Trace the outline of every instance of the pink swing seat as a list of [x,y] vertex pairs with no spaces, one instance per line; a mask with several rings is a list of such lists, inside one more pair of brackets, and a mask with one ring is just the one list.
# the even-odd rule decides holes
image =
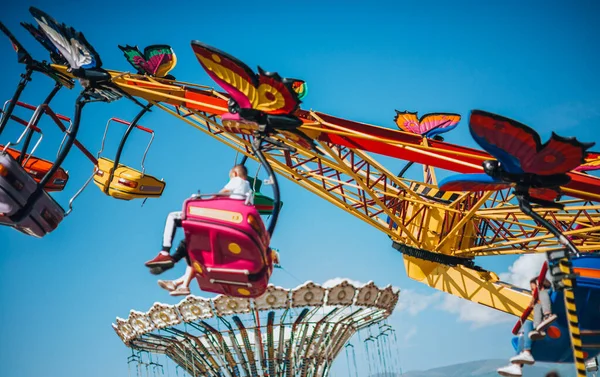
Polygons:
[[256,208],[242,200],[233,199],[228,196],[216,195],[195,196],[185,201],[183,207],[182,226],[184,230],[186,246],[190,261],[200,288],[204,291],[224,294],[235,297],[257,297],[265,292],[273,269],[273,256],[269,247],[270,237]]

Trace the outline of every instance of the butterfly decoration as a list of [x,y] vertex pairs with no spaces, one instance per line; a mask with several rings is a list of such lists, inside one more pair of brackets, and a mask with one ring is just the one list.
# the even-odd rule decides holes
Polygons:
[[67,25],[59,22],[44,12],[34,7],[30,7],[30,12],[38,24],[40,30],[46,37],[48,42],[54,46],[56,50],[65,60],[68,67],[68,71],[78,78],[84,90],[84,94],[91,99],[97,101],[111,102],[125,96],[137,104],[143,107],[141,103],[117,87],[111,80],[111,75],[102,68],[102,62],[99,55],[82,33]]
[[63,65],[67,65],[67,60],[62,56],[58,50],[52,43],[38,25],[37,29],[34,25],[25,22],[21,22],[21,25],[42,45],[50,54],[51,61],[55,64]]
[[301,100],[307,93],[307,87],[305,81],[291,78],[282,78],[278,73],[268,72],[259,67],[257,74],[244,63],[229,54],[197,41],[192,41],[192,48],[200,63],[210,77],[229,94],[230,98],[228,108],[229,112],[221,116],[223,122],[247,122],[266,127],[266,132],[283,131],[294,134],[303,141],[302,146],[308,146],[318,152],[314,141],[298,128],[303,122],[294,114],[299,107]]
[[297,109],[300,102],[298,94],[293,88],[294,84],[298,87],[299,80],[282,78],[276,73],[266,72],[258,66],[258,74],[254,73],[246,64],[226,53],[197,41],[192,41],[192,47],[201,65],[212,79],[228,93],[237,107],[234,111],[239,110],[239,114],[242,118],[256,116],[260,113],[272,115],[292,115]]
[[57,51],[66,61],[72,72],[76,72],[82,69],[101,69],[102,63],[99,55],[86,39],[84,35],[63,23],[60,23],[46,13],[34,7],[30,7],[30,12],[38,24],[40,29],[46,36],[48,41],[54,45]]
[[411,112],[407,111],[401,112],[397,110],[394,120],[397,126],[403,131],[422,135],[428,138],[450,131],[456,127],[460,121],[461,117],[459,114],[449,113],[432,113],[426,114],[419,118],[417,112]]
[[469,126],[472,137],[481,147],[497,159],[484,161],[483,166],[485,174],[467,174],[451,176],[440,182],[439,189],[446,191],[494,191],[514,187],[517,194],[525,197],[532,202],[549,206],[560,194],[560,187],[568,183],[570,178],[566,173],[580,166],[587,154],[586,150],[592,147],[595,143],[582,143],[573,138],[564,138],[553,133],[550,139],[545,143],[541,143],[539,134],[526,125],[502,116],[479,110],[473,110],[470,117]]
[[10,40],[14,50],[17,52],[17,56],[18,62],[26,65],[30,69],[42,73],[46,75],[60,84],[69,88],[73,88],[74,84],[73,80],[67,76],[54,69],[48,64],[45,62],[40,62],[34,59],[22,45],[6,27],[0,21],[0,29]]
[[290,79],[288,80],[293,80],[292,85],[292,89],[297,93],[299,101],[300,100],[302,100],[307,94],[308,90],[306,82],[302,80],[296,79]]
[[0,29],[9,39],[15,52],[17,52],[17,58],[18,62],[24,64],[28,65],[32,63],[33,59],[29,53],[14,36],[6,26],[0,21]]
[[600,168],[600,152],[589,152],[583,164],[582,164],[573,170],[580,172],[586,172],[590,171],[599,170]]
[[[130,64],[137,70],[139,74],[145,74],[149,76],[164,78],[167,77],[168,73],[176,66],[177,60],[176,56],[172,48],[167,45],[151,45],[146,47],[143,53],[139,50],[137,46],[121,46],[117,46],[123,51],[124,55]],[[172,77],[170,74],[168,78]]]

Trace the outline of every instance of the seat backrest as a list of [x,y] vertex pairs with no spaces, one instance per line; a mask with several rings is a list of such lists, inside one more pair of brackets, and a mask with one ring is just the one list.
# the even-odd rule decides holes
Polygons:
[[[53,163],[47,160],[27,155],[25,157],[25,163],[23,166],[26,172],[38,183],[52,167]],[[68,181],[70,175],[61,167],[56,172],[48,183],[45,188],[46,191],[58,191],[63,190]],[[7,148],[6,151],[15,161],[20,155],[20,151],[11,148]],[[0,146],[0,150],[4,148],[1,144]]]
[[250,187],[254,192],[260,192],[260,191],[262,184],[262,180],[252,177],[248,177],[247,179],[248,183],[249,181]]
[[2,179],[3,185],[6,185],[5,189],[12,192],[17,192],[19,197],[26,200],[35,190],[37,186],[36,182],[34,180],[18,162],[9,154],[0,152],[0,165],[2,165]]
[[184,202],[182,227],[183,226],[185,232],[194,231],[190,224],[199,221],[206,221],[224,226],[235,227],[249,235],[254,235],[260,239],[264,245],[268,246],[270,238],[263,222],[256,208],[251,205],[246,205],[244,200],[238,200],[227,197],[217,196],[203,199],[201,198],[190,198]]

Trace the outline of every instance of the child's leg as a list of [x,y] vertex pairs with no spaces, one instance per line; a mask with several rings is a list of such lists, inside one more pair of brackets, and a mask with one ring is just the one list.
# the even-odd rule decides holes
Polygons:
[[531,350],[531,341],[529,338],[529,332],[533,330],[533,325],[531,321],[526,321],[522,326],[518,340],[517,355],[511,358],[509,365],[498,369],[497,372],[502,376],[508,376],[513,377],[518,376],[522,376],[522,365],[531,365],[536,362],[530,352]]
[[188,266],[187,266],[185,275],[183,283],[183,286],[190,288],[189,287],[194,277],[194,271],[192,267]]
[[534,324],[530,321],[525,321],[522,326],[523,330],[523,346],[522,351],[525,352],[530,353],[531,351],[532,346],[532,342],[529,336],[529,332],[533,331],[534,327]]
[[175,212],[171,212],[167,217],[163,237],[163,246],[162,250],[168,253],[172,246],[172,242],[174,238],[176,232],[176,228],[181,226],[182,211],[177,211]]
[[542,305],[538,303],[539,304],[535,304],[533,309],[534,319],[533,324],[534,328],[537,328],[541,322],[543,318],[543,316]]
[[189,265],[186,269],[186,271],[182,276],[172,282],[176,285],[174,286],[179,286],[183,284],[186,280],[187,275],[188,271],[187,268],[189,268]]
[[[517,355],[524,351],[525,339],[526,338],[528,337],[524,334],[523,328],[522,328],[518,335],[518,346],[516,352]],[[521,325],[524,326],[524,325],[525,324]]]
[[557,315],[552,313],[551,302],[550,297],[549,290],[541,290],[539,293],[540,305],[541,307],[540,312],[542,312],[542,319],[540,323],[535,327],[539,331],[543,331],[552,323],[557,319]]
[[541,304],[541,307],[544,315],[548,315],[552,313],[551,302],[549,291],[549,290],[545,289],[540,291],[539,292],[538,297]]
[[151,269],[151,273],[155,274],[159,274],[173,267],[176,261],[179,261],[171,257],[169,253],[170,251],[177,227],[181,227],[181,222],[182,212],[171,212],[167,217],[163,237],[163,245],[161,250],[156,257],[145,263],[145,265]]
[[181,278],[177,279],[179,283],[177,288],[170,293],[172,296],[176,296],[189,295],[190,293],[189,286],[194,276],[194,272],[192,268],[188,264],[185,274]]
[[182,240],[179,244],[172,256],[173,259],[175,263],[179,262],[179,261],[187,256],[187,251],[186,247],[185,240]]

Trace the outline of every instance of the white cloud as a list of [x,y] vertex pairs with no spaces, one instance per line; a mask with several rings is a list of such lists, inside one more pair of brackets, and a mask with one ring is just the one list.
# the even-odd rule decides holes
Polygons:
[[[368,281],[367,283],[356,280],[349,279],[340,277],[336,277],[326,281],[321,285],[326,288],[330,288],[341,283],[341,282],[346,281],[356,287],[361,287],[369,283]],[[400,288],[396,286],[391,286],[395,293],[396,292],[401,290]],[[376,284],[377,287],[381,289],[385,288],[387,286],[381,286]]]
[[529,282],[533,277],[538,276],[542,265],[546,260],[546,256],[543,252],[538,254],[526,254],[521,256],[509,267],[509,271],[499,275],[500,279],[504,281],[515,285],[522,288],[529,289]]
[[[464,322],[469,322],[476,328],[514,321],[515,317],[500,311],[451,295],[445,295],[441,303],[435,308],[458,315],[458,320]],[[520,256],[509,268],[507,272],[501,273],[499,276],[501,280],[525,289],[529,289],[529,282],[531,278],[538,275],[542,265],[546,258],[545,254],[528,254]]]
[[414,316],[415,315],[426,309],[439,300],[442,293],[438,292],[428,295],[421,294],[409,289],[404,289],[400,294],[398,303],[396,309],[397,312],[405,311]]
[[[401,291],[395,313],[404,312],[414,316],[427,309],[433,309],[455,314],[460,322],[471,323],[474,329],[514,321],[515,317],[505,313],[446,293],[436,292],[432,294],[422,294],[410,289],[405,289]],[[521,256],[509,267],[507,272],[498,274],[501,280],[525,289],[529,289],[529,280],[533,277],[538,275],[542,265],[546,258],[544,253],[538,254],[526,254]],[[337,277],[324,282],[323,287],[332,287],[346,280],[357,287],[366,284],[359,281]],[[417,331],[416,327],[411,327],[404,336],[405,341],[414,336]]]
[[349,281],[347,282],[357,287],[359,287],[364,285],[365,283],[355,280],[344,278],[339,277],[335,277],[326,281],[321,285],[326,288],[330,288],[339,284],[344,281]]
[[404,337],[404,341],[407,342],[417,334],[417,328],[416,326],[412,326],[405,332]]
[[497,310],[448,294],[443,299],[441,303],[436,307],[437,309],[458,315],[458,320],[462,322],[468,322],[472,324],[472,328],[480,328],[486,326],[495,325],[500,323],[509,322],[514,320],[513,316]]

